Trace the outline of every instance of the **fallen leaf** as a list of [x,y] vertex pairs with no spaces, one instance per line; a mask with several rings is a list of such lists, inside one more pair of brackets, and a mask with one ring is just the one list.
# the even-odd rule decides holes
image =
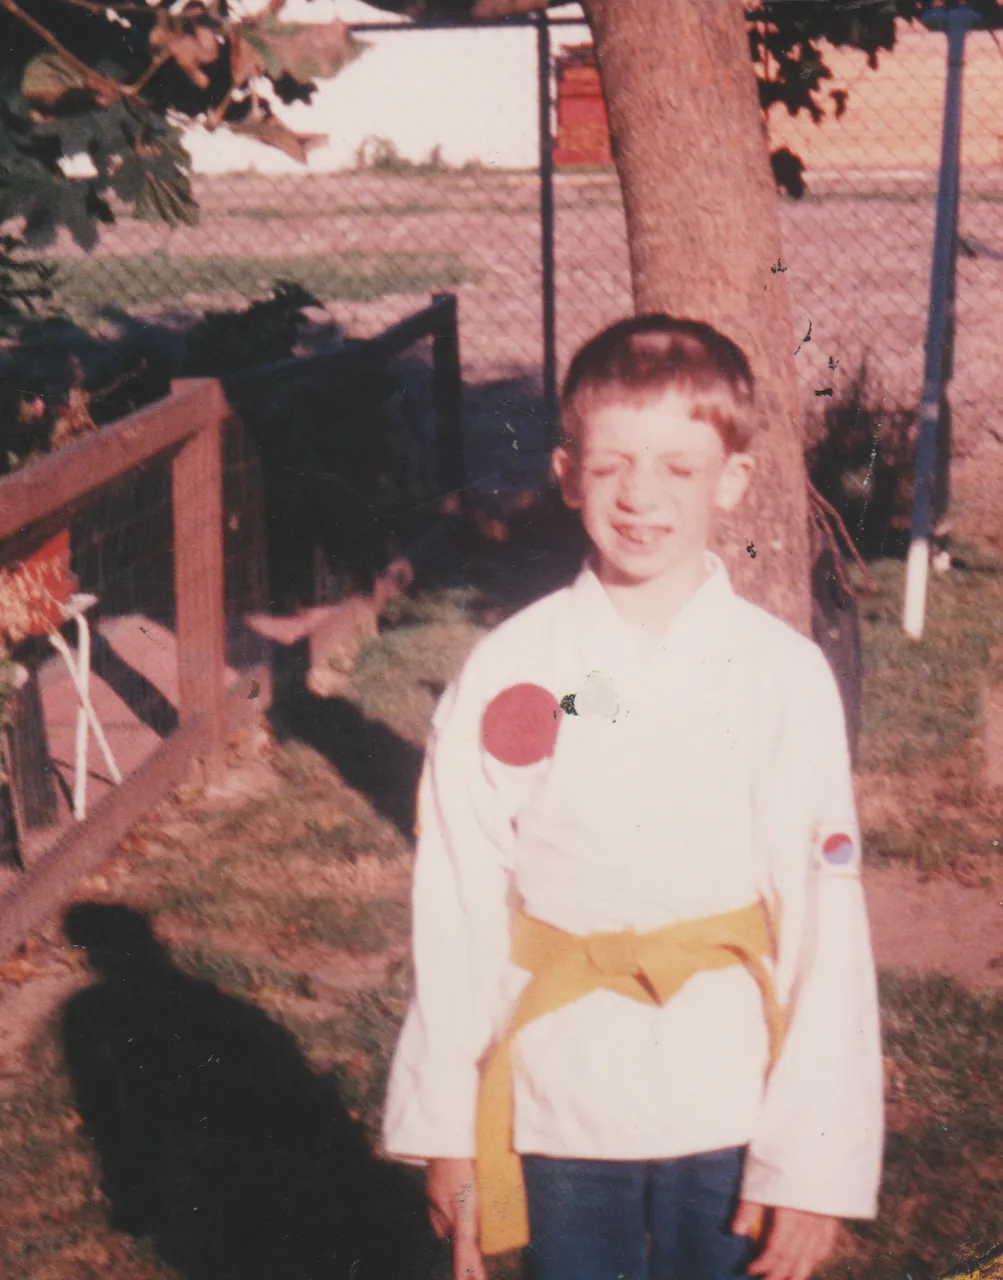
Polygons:
[[120,841],[117,852],[124,859],[140,859],[149,856],[149,842],[144,836],[136,832],[130,832]]
[[36,977],[43,976],[49,972],[48,966],[36,964],[22,958],[16,958],[0,964],[0,981],[13,985],[19,986],[24,984]]
[[955,881],[966,888],[983,888],[986,883],[985,867],[976,858],[966,855],[955,859],[950,868],[950,873]]
[[60,1116],[58,1122],[61,1129],[68,1134],[72,1134],[78,1132],[83,1124],[82,1117],[75,1110],[70,1110]]
[[107,892],[110,887],[109,881],[105,875],[98,874],[84,879],[78,882],[77,888],[79,892],[87,894],[94,893],[100,894]]

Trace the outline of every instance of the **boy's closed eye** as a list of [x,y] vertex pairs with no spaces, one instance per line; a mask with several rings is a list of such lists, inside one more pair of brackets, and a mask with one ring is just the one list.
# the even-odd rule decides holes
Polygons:
[[[626,457],[600,456],[598,457],[586,457],[583,461],[583,470],[591,476],[598,478],[610,477],[625,468],[634,469],[637,465]],[[675,478],[687,479],[693,477],[699,468],[691,461],[672,458],[658,460],[658,470]]]
[[578,455],[581,469],[590,473],[595,473],[601,471],[611,472],[621,467],[631,465],[635,461],[630,454],[610,449],[595,450],[589,449]]

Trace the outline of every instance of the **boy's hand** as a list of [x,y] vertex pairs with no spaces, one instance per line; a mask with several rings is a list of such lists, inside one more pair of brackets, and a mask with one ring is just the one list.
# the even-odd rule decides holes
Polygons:
[[473,1160],[467,1159],[439,1158],[428,1161],[426,1188],[432,1227],[438,1238],[452,1238],[454,1280],[488,1280],[479,1246],[477,1225],[478,1211]]
[[767,1209],[761,1204],[742,1200],[731,1226],[735,1234],[750,1236],[764,1244],[762,1251],[748,1267],[749,1274],[769,1280],[808,1280],[814,1272],[830,1255],[835,1245],[839,1226],[838,1218],[785,1207],[776,1207],[771,1210],[771,1222],[764,1242],[761,1235]]

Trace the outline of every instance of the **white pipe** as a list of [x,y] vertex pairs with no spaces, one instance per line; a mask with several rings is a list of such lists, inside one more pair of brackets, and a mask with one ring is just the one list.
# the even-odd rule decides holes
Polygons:
[[71,650],[59,632],[52,632],[48,638],[63,658],[78,695],[81,706],[84,712],[115,784],[121,783],[122,777],[90,699],[88,690],[83,684]]
[[923,633],[930,559],[929,544],[927,538],[913,538],[910,544],[907,561],[903,615],[903,630],[913,639],[920,639]]
[[78,821],[82,821],[86,816],[87,771],[88,763],[88,719],[84,704],[89,698],[90,650],[90,636],[85,615],[81,612],[76,616],[77,632],[77,673],[79,678],[78,693],[81,701],[77,711],[73,814]]

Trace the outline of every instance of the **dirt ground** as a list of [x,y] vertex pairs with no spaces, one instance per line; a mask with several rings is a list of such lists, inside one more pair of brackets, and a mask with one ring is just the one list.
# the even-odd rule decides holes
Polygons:
[[962,883],[953,875],[925,876],[904,865],[871,869],[864,878],[876,959],[880,968],[909,970],[920,973],[948,973],[973,989],[1003,990],[1003,876],[986,877],[981,869],[969,871],[968,883]]

